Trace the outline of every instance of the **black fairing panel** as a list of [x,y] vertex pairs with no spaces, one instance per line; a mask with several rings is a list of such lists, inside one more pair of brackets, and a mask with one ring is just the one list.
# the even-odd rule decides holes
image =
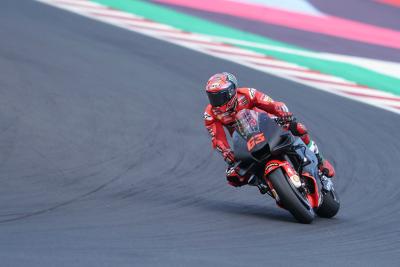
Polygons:
[[240,134],[235,131],[233,134],[233,147],[235,156],[235,160],[246,162],[250,163],[250,162],[254,161],[250,153],[247,148],[247,142]]
[[281,135],[283,135],[286,133],[282,128],[282,127],[277,124],[273,119],[269,118],[267,114],[261,113],[259,115],[259,120],[260,130],[264,135],[269,145],[271,150],[278,145],[281,141]]
[[247,140],[238,133],[234,131],[233,138],[233,147],[235,155],[236,160],[244,162],[252,162],[256,158],[260,160],[269,154],[271,150],[279,144],[282,140],[281,135],[285,135],[285,131],[272,119],[268,115],[263,113],[259,113],[259,123],[260,131],[265,135],[266,141],[256,145],[250,154],[247,148]]

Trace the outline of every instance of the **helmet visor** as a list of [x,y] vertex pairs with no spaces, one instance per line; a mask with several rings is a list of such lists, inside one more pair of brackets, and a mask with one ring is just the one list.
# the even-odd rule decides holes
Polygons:
[[236,92],[234,84],[230,83],[230,84],[226,89],[215,92],[211,92],[207,91],[207,93],[211,106],[215,107],[219,107],[229,102],[234,96]]

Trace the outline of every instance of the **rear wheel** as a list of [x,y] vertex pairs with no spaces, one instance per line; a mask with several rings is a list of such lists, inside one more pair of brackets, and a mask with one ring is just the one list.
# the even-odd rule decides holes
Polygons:
[[299,222],[308,224],[312,222],[315,216],[314,210],[309,204],[307,199],[292,185],[291,185],[286,176],[280,168],[279,168],[269,174],[268,178],[272,184],[273,187],[278,195],[279,199],[279,203],[293,215]]
[[321,217],[327,218],[331,218],[337,214],[339,210],[340,206],[340,202],[338,197],[335,191],[332,190],[323,195],[323,200],[320,206],[316,211],[317,215]]

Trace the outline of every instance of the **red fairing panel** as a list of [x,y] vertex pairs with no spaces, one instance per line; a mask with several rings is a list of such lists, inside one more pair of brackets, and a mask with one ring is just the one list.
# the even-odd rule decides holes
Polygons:
[[270,160],[266,165],[264,174],[267,176],[272,172],[278,168],[282,168],[288,175],[289,177],[296,173],[287,161],[274,160]]
[[308,178],[306,179],[310,179],[312,181],[314,189],[314,193],[310,194],[307,195],[309,202],[313,208],[317,208],[319,204],[319,200],[320,196],[317,183],[315,179],[311,174],[307,173],[303,173],[303,175],[301,176]]

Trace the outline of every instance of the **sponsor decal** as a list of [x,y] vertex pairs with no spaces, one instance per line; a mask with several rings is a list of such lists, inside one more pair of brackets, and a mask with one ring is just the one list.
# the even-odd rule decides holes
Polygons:
[[295,175],[296,175],[296,173],[289,164],[286,164],[287,168],[286,169],[288,176],[291,177]]
[[252,88],[249,88],[249,90],[250,98],[253,99],[254,98],[256,93],[256,89]]
[[291,175],[291,179],[296,182],[300,182],[300,177],[296,174],[292,176]]
[[270,171],[270,169],[273,169],[271,168],[279,166],[279,164],[275,162],[271,162],[273,163],[269,163],[266,167],[265,171],[266,173]]
[[296,174],[295,174],[291,176],[290,175],[290,179],[295,186],[295,187],[299,188],[301,185],[300,177]]
[[235,120],[235,114],[231,112],[225,112],[227,113],[220,114],[216,116],[217,120],[221,121],[224,125],[225,127],[226,125],[227,124],[232,124]]
[[210,115],[206,112],[205,112],[203,117],[205,121],[206,120],[212,120],[212,116]]
[[244,106],[248,104],[247,98],[243,95],[241,97],[240,95],[239,101],[240,105]]
[[267,102],[273,102],[272,98],[267,95],[264,94],[261,99],[262,101]]
[[217,82],[212,84],[209,86],[209,89],[213,89],[218,88],[218,87],[220,84],[221,83]]
[[207,128],[208,131],[210,136],[213,138],[215,137],[215,133],[214,132],[211,128]]

